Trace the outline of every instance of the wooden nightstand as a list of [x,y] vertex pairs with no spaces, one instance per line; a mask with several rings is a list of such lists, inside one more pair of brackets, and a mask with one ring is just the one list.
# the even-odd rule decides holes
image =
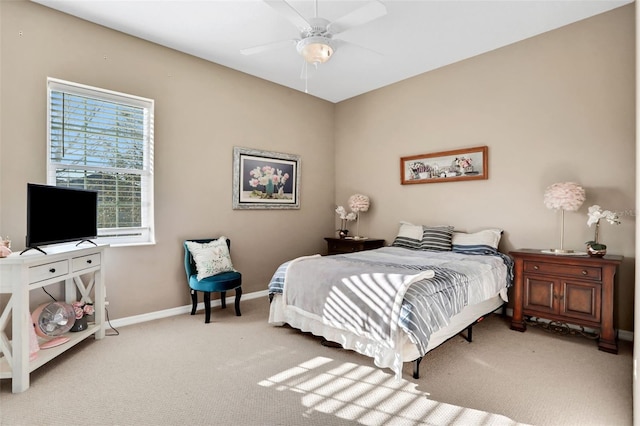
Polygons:
[[509,252],[515,261],[514,274],[514,303],[511,329],[524,332],[526,328],[525,317],[544,318],[561,324],[568,323],[599,330],[598,348],[605,352],[618,353],[616,332],[613,324],[614,278],[623,256],[607,255],[602,258],[583,256],[568,256],[543,253],[539,250],[526,249]]
[[373,239],[369,238],[363,239],[348,238],[342,239],[338,238],[326,237],[325,239],[327,242],[329,255],[338,254],[350,253],[379,248],[384,246],[386,240],[382,239]]

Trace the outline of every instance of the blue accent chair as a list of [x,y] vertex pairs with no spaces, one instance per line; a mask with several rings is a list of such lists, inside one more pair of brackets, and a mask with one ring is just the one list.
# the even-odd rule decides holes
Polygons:
[[[183,244],[185,252],[184,259],[184,263],[188,282],[191,290],[192,306],[191,315],[195,315],[197,304],[197,292],[200,291],[204,293],[205,318],[205,323],[210,323],[211,309],[211,292],[221,292],[221,307],[226,309],[226,291],[235,290],[235,308],[236,316],[241,316],[240,307],[240,301],[242,293],[242,278],[240,272],[225,272],[199,280],[197,278],[197,269],[193,258],[187,246],[186,241],[191,241],[199,243],[208,243],[218,238],[210,239],[194,239],[186,240]],[[230,240],[226,239],[227,245],[230,251]]]

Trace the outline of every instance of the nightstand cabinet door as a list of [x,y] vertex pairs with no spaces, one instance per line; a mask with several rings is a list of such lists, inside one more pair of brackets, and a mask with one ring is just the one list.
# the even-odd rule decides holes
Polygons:
[[586,325],[590,321],[592,326],[599,327],[601,306],[601,284],[577,281],[566,281],[525,274],[525,284],[523,307],[525,313],[532,316],[570,321],[569,318],[579,320],[581,324]]
[[542,316],[545,314],[556,314],[558,310],[557,307],[557,299],[555,295],[558,293],[557,286],[557,281],[527,275],[525,278],[525,290],[524,294],[525,298],[523,304],[523,309],[529,312],[538,312]]
[[559,314],[564,317],[579,320],[586,326],[588,322],[592,322],[594,327],[599,327],[601,319],[601,285],[594,283],[574,281],[568,281],[563,283],[563,289],[561,293],[564,297],[560,301],[560,309]]

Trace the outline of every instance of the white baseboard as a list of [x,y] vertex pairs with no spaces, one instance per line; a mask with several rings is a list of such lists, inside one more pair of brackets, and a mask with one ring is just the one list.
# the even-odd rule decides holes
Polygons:
[[[191,305],[184,306],[128,317],[118,319],[110,321],[111,325],[115,328],[136,324],[172,316],[185,314],[191,312]],[[263,297],[268,299],[268,290],[265,290],[241,295],[243,300],[257,299]],[[624,330],[618,330],[618,339],[626,341],[633,341],[633,332]],[[210,306],[215,307],[222,305],[220,300],[213,300]],[[227,304],[234,304],[235,296],[226,298]],[[506,316],[512,316],[514,311],[510,308],[506,308]],[[201,301],[196,309],[200,310],[204,309],[204,305]],[[502,307],[493,312],[498,313],[502,313]],[[585,328],[586,331],[592,332],[592,329]],[[109,328],[109,323],[105,325]]]
[[[111,320],[110,323],[113,328],[136,324],[159,319],[189,313],[191,312],[192,305],[190,304],[184,306],[138,315]],[[261,291],[244,294],[242,294],[242,300],[248,300],[263,297],[266,299],[268,296],[268,290]],[[226,303],[233,305],[235,301],[235,296],[226,297]],[[211,301],[211,306],[216,307],[222,305],[219,299]],[[204,309],[204,303],[200,302],[197,307],[198,311]],[[109,328],[109,322],[104,325]]]

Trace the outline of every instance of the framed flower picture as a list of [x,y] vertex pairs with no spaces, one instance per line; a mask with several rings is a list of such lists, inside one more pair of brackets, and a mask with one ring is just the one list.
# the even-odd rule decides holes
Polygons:
[[478,147],[401,157],[400,162],[401,184],[414,184],[488,179],[488,146]]
[[233,209],[300,209],[299,194],[300,170],[300,157],[296,155],[238,147],[234,147],[233,180]]

